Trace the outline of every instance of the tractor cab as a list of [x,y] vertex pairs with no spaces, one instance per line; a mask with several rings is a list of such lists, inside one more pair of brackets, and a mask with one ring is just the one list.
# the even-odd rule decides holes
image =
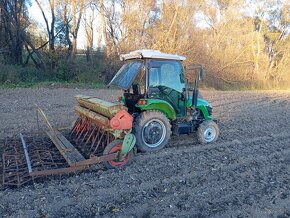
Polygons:
[[[201,65],[194,65],[187,69],[191,76],[195,74],[195,79],[194,88],[190,88],[187,81],[182,63],[185,59],[185,57],[173,54],[168,54],[153,50],[137,50],[121,56],[121,60],[126,62],[117,73],[109,84],[116,86],[124,90],[124,95],[118,100],[127,107],[128,111],[134,118],[133,132],[136,138],[136,144],[138,149],[145,152],[159,150],[165,146],[168,142],[172,133],[177,134],[189,134],[196,131],[199,143],[208,143],[213,142],[217,139],[219,132],[218,125],[212,120],[212,107],[208,102],[198,97],[198,81],[203,78],[203,69]],[[199,70],[199,76],[194,73]]]
[[[142,50],[136,51],[121,56],[121,60],[127,61],[126,62],[111,81],[109,85],[115,85],[124,90],[123,100],[130,112],[141,112],[143,106],[149,101],[155,100],[155,101],[164,101],[158,104],[164,104],[174,110],[174,117],[181,117],[185,116],[185,108],[186,104],[185,91],[186,86],[182,62],[186,58],[181,56],[161,53],[160,51],[150,50]],[[139,100],[143,98],[143,102]]]

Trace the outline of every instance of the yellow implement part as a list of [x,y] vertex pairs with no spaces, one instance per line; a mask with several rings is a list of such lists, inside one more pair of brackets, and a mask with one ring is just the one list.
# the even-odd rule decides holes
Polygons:
[[40,114],[40,115],[47,126],[51,131],[55,131],[53,127],[50,123],[47,117],[41,108],[36,104],[35,104],[38,114]]
[[121,110],[125,110],[128,111],[128,108],[120,104],[116,103],[109,102],[95,97],[91,97],[82,95],[79,95],[75,96],[78,103],[81,106],[97,113],[109,118],[112,118],[117,112]]
[[103,116],[102,115],[97,113],[93,111],[91,111],[87,109],[80,106],[76,106],[75,109],[76,113],[78,113],[81,117],[85,117],[91,121],[92,122],[101,127],[108,128],[110,127],[109,120],[107,117]]

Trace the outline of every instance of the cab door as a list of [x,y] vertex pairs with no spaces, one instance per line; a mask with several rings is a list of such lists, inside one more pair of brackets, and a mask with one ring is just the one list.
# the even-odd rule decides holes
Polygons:
[[156,98],[164,100],[171,104],[176,111],[177,117],[181,117],[185,116],[185,97],[183,93],[185,87],[184,74],[182,65],[180,61],[174,60],[150,60],[149,64],[148,87],[148,98]]

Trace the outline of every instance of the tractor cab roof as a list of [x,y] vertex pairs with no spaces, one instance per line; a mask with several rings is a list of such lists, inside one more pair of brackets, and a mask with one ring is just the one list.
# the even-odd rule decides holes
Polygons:
[[144,49],[142,50],[136,50],[129,53],[120,55],[120,60],[122,61],[134,59],[161,59],[174,60],[178,60],[182,61],[186,59],[185,57],[177,55],[178,54],[171,54],[163,53],[158,50],[150,50]]

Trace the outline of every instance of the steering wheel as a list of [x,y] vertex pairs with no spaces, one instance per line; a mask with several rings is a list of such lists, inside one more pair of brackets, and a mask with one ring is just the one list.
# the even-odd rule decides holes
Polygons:
[[169,87],[164,86],[160,85],[158,86],[154,86],[154,88],[158,88],[160,94],[163,99],[169,101],[173,107],[174,107],[176,111],[179,111],[179,109],[176,105],[176,104],[178,100],[174,98],[175,94],[173,93],[176,93],[178,97],[180,93],[177,91]]
[[174,89],[164,86],[158,85],[160,86],[154,86],[159,89],[160,93],[164,93],[165,96],[170,96],[172,92],[172,91],[176,91]]

